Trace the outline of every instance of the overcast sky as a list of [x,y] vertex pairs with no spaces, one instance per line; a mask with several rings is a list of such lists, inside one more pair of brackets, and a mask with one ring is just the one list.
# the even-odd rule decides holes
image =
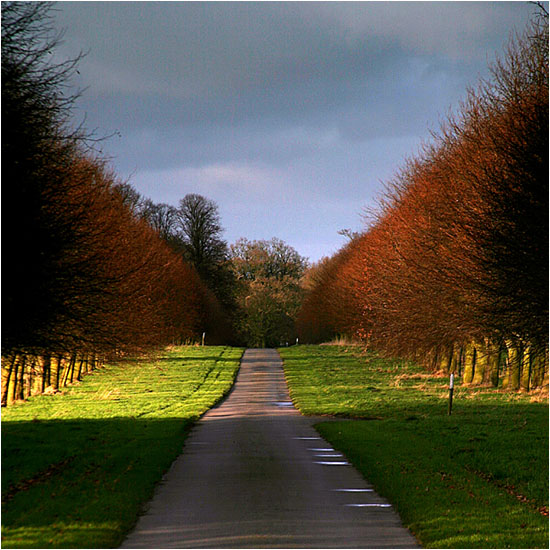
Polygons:
[[526,2],[237,2],[57,2],[56,25],[66,30],[60,55],[73,57],[80,51],[89,52],[80,64],[77,85],[86,88],[75,115],[81,118],[86,112],[86,126],[102,135],[119,133],[102,144],[117,174],[154,201],[176,205],[186,193],[199,193],[218,203],[226,240],[281,238],[311,260],[335,253],[346,241],[338,232],[342,228],[362,229],[364,210],[375,206],[383,184],[439,125],[439,121],[465,97],[466,88],[488,74],[487,65],[504,47],[513,29],[521,32],[535,8]]

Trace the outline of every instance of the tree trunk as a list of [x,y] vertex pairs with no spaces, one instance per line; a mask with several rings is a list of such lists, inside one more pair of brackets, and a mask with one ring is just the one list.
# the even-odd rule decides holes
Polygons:
[[23,356],[21,367],[20,365],[19,382],[17,385],[16,399],[20,400],[24,400],[25,381],[25,376],[27,368],[27,357]]
[[440,355],[440,361],[439,370],[446,373],[450,373],[452,369],[452,363],[454,354],[453,353],[453,345],[447,350],[441,350]]
[[66,387],[69,377],[72,367],[73,369],[74,359],[74,354],[72,354],[70,358],[67,360],[63,360],[62,362],[63,366],[61,387]]
[[457,356],[457,370],[458,376],[463,376],[465,357],[465,347],[461,346],[458,351]]
[[42,394],[45,390],[46,386],[46,357],[42,355],[39,359],[39,363],[41,376],[40,375],[41,381],[41,392]]
[[483,383],[485,377],[485,373],[487,368],[487,355],[488,351],[486,342],[480,343],[475,345],[476,351],[475,356],[474,373],[472,381],[472,385],[479,385]]
[[488,365],[488,369],[491,383],[493,387],[497,388],[499,383],[500,369],[500,346],[491,341],[489,344]]
[[79,364],[77,376],[77,380],[80,381],[82,378],[82,370],[85,360],[83,355],[80,359]]
[[523,349],[522,357],[521,362],[521,370],[520,387],[522,391],[529,392],[530,390],[530,383],[532,371],[531,350],[530,344],[526,344]]
[[2,387],[1,406],[7,406],[8,400],[10,382],[17,358],[15,353],[8,362],[7,368],[2,365]]
[[532,355],[532,366],[531,387],[541,387],[544,382],[545,373],[546,369],[547,361],[546,362],[547,353],[546,349],[542,348],[538,348],[531,351]]
[[460,376],[460,356],[461,348],[457,348],[456,343],[452,348],[453,350],[451,364],[451,372],[455,374],[456,377],[456,375]]
[[31,396],[32,394],[34,380],[35,368],[36,368],[37,356],[33,355],[27,372],[26,389],[26,393],[25,397],[27,398]]
[[13,376],[12,379],[11,398],[11,402],[14,402],[16,399],[16,394],[18,383],[18,378],[20,367],[20,365],[23,360],[23,356],[18,356],[15,363],[14,368]]
[[473,343],[466,345],[464,357],[464,363],[463,384],[471,384],[474,376],[475,368],[476,354],[476,350]]
[[72,384],[74,380],[74,375],[76,363],[77,361],[77,357],[76,353],[73,353],[71,360],[70,380],[71,385]]
[[520,386],[521,351],[519,346],[510,341],[506,341],[506,345],[508,352],[508,359],[507,364],[508,368],[506,389],[518,390]]
[[44,369],[45,367],[44,374],[44,383],[45,387],[47,387],[51,386],[51,369],[52,359],[50,355],[48,354],[45,358]]
[[60,375],[62,359],[60,355],[59,355],[54,358],[53,362],[55,365],[54,379],[53,388],[55,391],[59,391]]

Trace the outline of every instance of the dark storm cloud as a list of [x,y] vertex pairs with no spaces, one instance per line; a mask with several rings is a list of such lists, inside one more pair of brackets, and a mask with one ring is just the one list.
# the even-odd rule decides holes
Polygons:
[[[284,118],[297,117],[302,122],[307,116],[318,118],[391,93],[413,69],[421,67],[426,79],[431,71],[436,75],[445,67],[463,77],[503,43],[502,25],[524,18],[529,9],[518,3],[504,7],[497,3],[336,3],[112,2],[68,3],[61,4],[60,22],[71,30],[66,46],[72,50],[92,48],[82,65],[84,78],[92,85],[88,91],[90,98],[121,95],[157,99],[154,111],[167,111],[183,126],[199,122],[227,124],[261,117]],[[167,113],[164,120],[151,117],[137,118],[135,124],[158,124],[166,121]]]
[[371,73],[375,76],[388,70],[401,55],[441,55],[451,60],[485,60],[488,45],[499,46],[502,39],[502,26],[524,18],[528,9],[519,3],[423,3],[411,2],[319,3],[133,2],[66,2],[61,8],[60,20],[76,31],[79,41],[94,44],[95,71],[106,77],[97,83],[98,89],[143,93],[158,92],[183,98],[221,92],[228,88],[241,90],[282,86],[318,78],[324,81],[353,79]]
[[244,234],[251,238],[268,238],[276,234],[315,256],[333,251],[341,243],[336,230],[360,223],[359,214],[380,189],[380,185],[438,124],[438,118],[465,96],[465,88],[487,73],[487,62],[501,49],[515,25],[520,31],[534,8],[522,2],[297,2],[65,2],[57,4],[59,25],[67,28],[64,55],[91,50],[80,66],[81,85],[89,87],[79,105],[87,114],[87,123],[107,133],[117,130],[122,135],[103,144],[122,177],[133,174],[131,180],[141,192],[158,201],[176,202],[186,192],[200,192],[219,202],[230,240]]

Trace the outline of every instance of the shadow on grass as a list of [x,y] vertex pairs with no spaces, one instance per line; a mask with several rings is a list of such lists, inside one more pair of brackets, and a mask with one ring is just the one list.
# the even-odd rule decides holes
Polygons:
[[193,420],[183,418],[143,419],[114,418],[106,420],[50,420],[2,422],[2,548],[65,547],[82,548],[118,546],[137,518],[143,503],[151,498],[155,485],[181,450]]

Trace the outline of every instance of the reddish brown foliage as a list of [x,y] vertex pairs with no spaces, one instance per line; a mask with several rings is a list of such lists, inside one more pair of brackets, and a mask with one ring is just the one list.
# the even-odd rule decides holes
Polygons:
[[[518,361],[530,370],[520,383],[528,389],[531,372],[541,355],[546,356],[548,323],[548,77],[547,23],[541,20],[529,29],[526,37],[512,42],[504,60],[493,66],[493,79],[469,93],[457,116],[450,119],[430,144],[391,181],[376,224],[328,262],[318,275],[317,283],[306,298],[300,316],[303,338],[316,342],[340,333],[356,336],[389,353],[421,358],[435,367],[455,368],[452,361],[465,362],[466,352],[459,350],[472,345],[473,365],[478,365],[475,381],[489,380],[482,372],[488,362],[498,370],[498,349],[506,344],[519,350]],[[512,384],[519,384],[519,374]]]

